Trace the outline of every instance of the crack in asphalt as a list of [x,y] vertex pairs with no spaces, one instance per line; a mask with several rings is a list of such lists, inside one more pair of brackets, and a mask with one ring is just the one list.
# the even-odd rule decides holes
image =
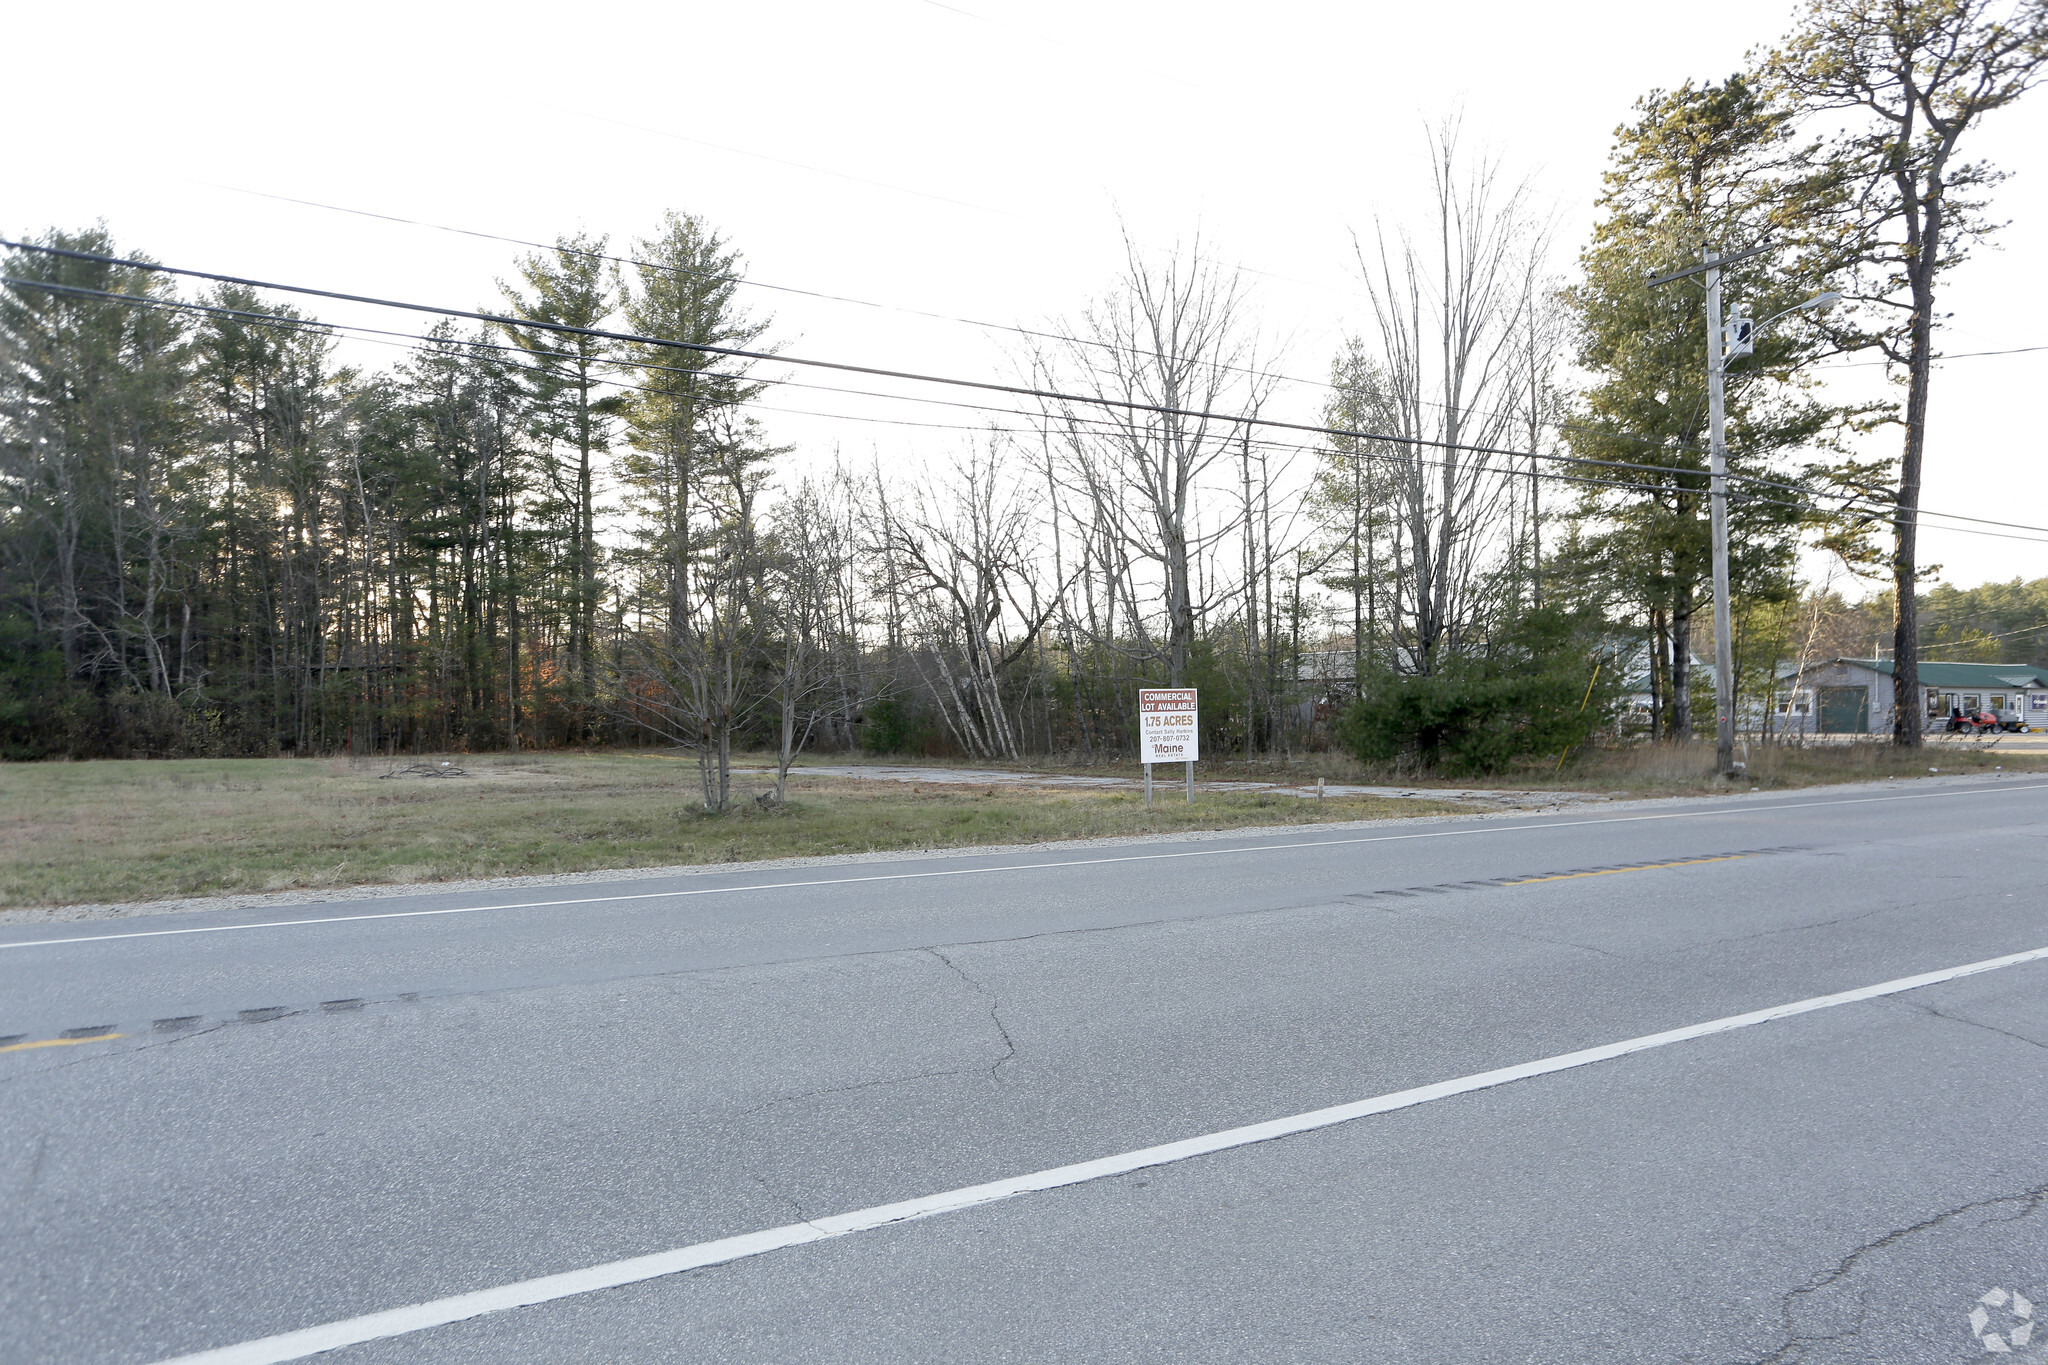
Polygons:
[[[1595,954],[1615,961],[1640,963],[1644,960],[1590,945],[1505,928],[1491,923],[1488,927],[1489,932],[1529,942],[1562,947]],[[1426,919],[1435,922],[1449,924],[1453,922],[1446,916],[1430,914],[1417,914],[1413,918]]]
[[1942,1019],[1991,1032],[2048,1051],[2048,1043],[1977,1020],[1951,1013],[1921,1002],[1899,997],[1894,1002]]
[[1986,1221],[2008,1223],[2028,1218],[2048,1202],[2048,1182],[2016,1192],[1969,1202],[1945,1209],[1919,1222],[1890,1231],[1849,1251],[1832,1269],[1781,1296],[1780,1314],[1787,1341],[1768,1355],[1745,1361],[1742,1365],[1795,1365],[1809,1346],[1854,1339],[1865,1329],[1868,1306],[1867,1292],[1858,1293],[1854,1325],[1842,1332],[1819,1335],[1802,1334],[1794,1325],[1793,1318],[1804,1297],[1824,1290],[1851,1276],[1865,1258],[1975,1210],[2016,1202],[2024,1206],[2013,1216]]
[[[778,1097],[743,1111],[735,1118],[746,1119],[780,1106],[869,1089],[972,1074],[979,1071],[979,1067],[933,1069]],[[989,1018],[1004,1046],[1006,1053],[987,1068],[991,1081],[1000,1084],[1000,1067],[1015,1059],[1017,1051],[1014,1041],[1000,1016],[1000,1002],[994,993],[936,948],[927,947],[917,950],[936,959],[978,995],[988,1002]]]
[[809,1218],[797,1201],[791,1197],[776,1190],[758,1173],[748,1172],[749,1176],[762,1190],[769,1199],[786,1206],[793,1211],[799,1221],[822,1232],[826,1231]]
[[1895,908],[1891,906],[1880,906],[1852,914],[1839,916],[1828,920],[1792,925],[1745,934],[1723,937],[1688,945],[1688,950],[1696,950],[1791,933],[1803,932],[1853,923]]
[[989,1069],[991,1081],[1000,1085],[1000,1068],[1016,1058],[1017,1050],[1015,1044],[999,1013],[1000,1003],[996,995],[980,982],[967,973],[937,948],[927,947],[923,951],[934,957],[988,1002],[989,1017],[1005,1048],[1005,1055],[994,1062]]
[[775,1098],[741,1112],[735,1119],[746,1119],[780,1106],[873,1088],[904,1084],[926,1079],[946,1078],[976,1073],[980,1068],[958,1068],[917,1072],[906,1075],[887,1077],[845,1086],[821,1089]]

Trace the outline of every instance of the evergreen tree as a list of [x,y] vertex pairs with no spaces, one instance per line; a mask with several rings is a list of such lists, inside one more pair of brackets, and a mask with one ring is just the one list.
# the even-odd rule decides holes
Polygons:
[[1874,347],[1903,374],[1905,393],[1893,512],[1894,742],[1916,748],[1923,736],[1917,670],[1918,518],[1937,322],[1935,298],[1938,279],[1997,225],[1984,212],[1989,189],[2004,176],[1986,163],[1961,160],[1961,143],[1982,117],[2019,99],[2048,68],[2048,0],[1995,4],[1990,0],[1811,0],[1796,30],[1769,63],[1773,78],[1805,111],[1826,121],[1828,135],[1816,150],[1799,235],[1813,253],[1849,269],[1861,326],[1844,328],[1843,343]]
[[[189,609],[183,565],[201,476],[190,385],[191,353],[187,318],[169,307],[164,278],[141,269],[23,251],[7,263],[10,275],[45,286],[9,285],[0,295],[0,481],[9,606],[55,638],[68,675],[169,698],[185,681],[178,625]],[[117,255],[104,227],[76,234],[49,231],[37,243],[63,251]],[[149,301],[141,304],[100,297],[109,293]]]
[[[746,381],[748,362],[705,351],[643,345],[633,357],[641,364],[637,390],[625,395],[624,408],[631,449],[620,464],[641,522],[638,532],[643,567],[659,603],[657,616],[678,636],[688,633],[693,612],[690,563],[697,548],[692,523],[706,505],[705,470],[719,458],[717,437],[736,407],[752,399],[762,386]],[[626,301],[625,316],[635,333],[697,346],[752,350],[771,324],[747,315],[736,301],[741,259],[701,218],[669,212],[658,235],[638,242],[636,292]]]
[[[553,497],[549,510],[565,524],[566,580],[562,599],[569,621],[568,658],[577,681],[579,704],[588,709],[597,695],[597,616],[604,589],[595,497],[598,459],[609,451],[612,419],[623,406],[619,394],[601,394],[607,370],[618,362],[617,347],[603,338],[537,327],[512,325],[504,330],[528,356],[529,395],[542,448],[542,470]],[[518,266],[529,296],[508,285],[500,285],[515,317],[574,329],[603,329],[620,304],[618,283],[604,256],[606,238],[560,237],[553,252],[530,254]],[[586,726],[595,723],[594,711],[585,717]]]
[[[1645,277],[1699,259],[1704,250],[1732,251],[1763,243],[1785,201],[1783,185],[1796,173],[1787,116],[1744,77],[1652,93],[1637,103],[1637,121],[1618,129],[1593,238],[1581,256],[1583,281],[1567,294],[1579,331],[1578,360],[1594,378],[1568,436],[1575,454],[1613,463],[1588,469],[1578,507],[1566,575],[1602,581],[1648,625],[1662,710],[1656,728],[1675,739],[1690,738],[1693,712],[1690,655],[1693,621],[1711,590],[1704,296],[1697,278],[1650,290]],[[1842,420],[1844,413],[1811,397],[1796,370],[1824,344],[1796,311],[1757,337],[1755,354],[1729,363],[1726,408],[1730,472],[1790,480],[1789,454],[1820,440]],[[1788,594],[1800,516],[1794,491],[1738,481],[1731,485],[1731,592],[1739,598]],[[1826,281],[1791,277],[1764,254],[1727,267],[1723,288],[1755,318],[1766,319],[1815,295]]]

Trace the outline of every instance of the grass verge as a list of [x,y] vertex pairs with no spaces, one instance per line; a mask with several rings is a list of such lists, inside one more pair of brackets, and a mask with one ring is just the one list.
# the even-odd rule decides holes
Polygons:
[[1462,809],[1451,802],[1361,799],[1314,802],[1278,795],[1199,793],[1193,805],[1166,798],[1148,812],[1135,793],[1019,787],[920,789],[913,785],[793,774],[789,808],[763,811],[749,798],[773,779],[736,778],[740,809],[712,818],[696,809],[694,763],[665,756],[618,754],[454,758],[468,775],[449,779],[383,778],[384,766],[329,760],[200,760],[18,764],[0,771],[0,907],[134,901],[208,894],[713,863],[791,856],[945,847],[1435,814]]
[[2038,744],[2038,736],[2014,737],[2002,743],[1963,737],[1933,737],[1918,751],[1902,750],[1885,741],[1806,746],[1752,745],[1737,753],[1746,764],[1745,783],[1724,781],[1714,775],[1715,752],[1712,740],[1696,741],[1689,746],[1649,745],[1594,753],[1575,769],[1567,766],[1568,784],[1585,790],[1625,791],[1637,795],[1681,795],[1706,790],[1793,788],[1941,774],[2048,771],[2048,751],[2013,747],[2012,740]]

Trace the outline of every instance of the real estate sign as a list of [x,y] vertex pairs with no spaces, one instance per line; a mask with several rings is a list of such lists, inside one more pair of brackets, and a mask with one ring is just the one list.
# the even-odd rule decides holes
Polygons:
[[1139,694],[1139,730],[1142,763],[1193,762],[1199,760],[1199,733],[1196,689],[1140,689]]

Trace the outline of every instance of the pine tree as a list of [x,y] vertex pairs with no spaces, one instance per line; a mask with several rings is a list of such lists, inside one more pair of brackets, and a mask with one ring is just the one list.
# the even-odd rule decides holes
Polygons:
[[[1617,132],[1593,238],[1581,256],[1583,279],[1567,296],[1578,327],[1578,363],[1595,377],[1568,437],[1575,454],[1612,463],[1576,471],[1597,482],[1583,485],[1566,572],[1583,583],[1599,580],[1649,627],[1656,689],[1667,702],[1657,728],[1678,741],[1690,738],[1693,716],[1690,647],[1693,620],[1711,591],[1706,412],[1707,364],[1703,291],[1694,279],[1650,290],[1646,277],[1699,259],[1704,250],[1741,250],[1766,240],[1794,169],[1787,115],[1742,76],[1724,82],[1653,92],[1637,103],[1637,119]],[[1844,415],[1811,397],[1795,373],[1823,342],[1793,314],[1757,338],[1755,355],[1730,363],[1728,385],[1728,456],[1731,473],[1785,478],[1787,455],[1822,438]],[[1731,593],[1755,597],[1786,594],[1800,520],[1796,494],[1736,482],[1731,500]],[[1723,287],[1755,317],[1769,317],[1814,295],[1826,282],[1792,277],[1765,254],[1728,267]]]
[[1873,346],[1904,374],[1903,442],[1893,492],[1894,743],[1917,748],[1923,735],[1918,681],[1917,530],[1936,329],[1935,299],[1937,280],[1997,225],[1983,213],[1988,192],[2004,176],[1986,163],[1960,160],[1962,140],[1985,115],[2018,100],[2048,68],[2048,0],[2022,0],[2008,6],[1985,0],[1812,0],[1794,33],[1770,61],[1770,72],[1789,97],[1830,124],[1847,115],[1817,150],[1807,188],[1812,206],[1798,230],[1810,250],[1850,268],[1862,328],[1843,328],[1843,344]]
[[[544,453],[542,467],[554,497],[554,511],[566,522],[567,574],[562,599],[569,622],[567,653],[586,730],[596,722],[598,608],[604,594],[595,497],[598,460],[610,451],[611,421],[623,405],[619,395],[599,393],[618,358],[616,345],[602,338],[540,327],[507,325],[505,331],[528,356],[529,395]],[[531,298],[508,285],[500,285],[515,317],[574,329],[602,329],[619,307],[619,286],[605,259],[606,238],[560,237],[553,252],[530,254],[518,266]]]

